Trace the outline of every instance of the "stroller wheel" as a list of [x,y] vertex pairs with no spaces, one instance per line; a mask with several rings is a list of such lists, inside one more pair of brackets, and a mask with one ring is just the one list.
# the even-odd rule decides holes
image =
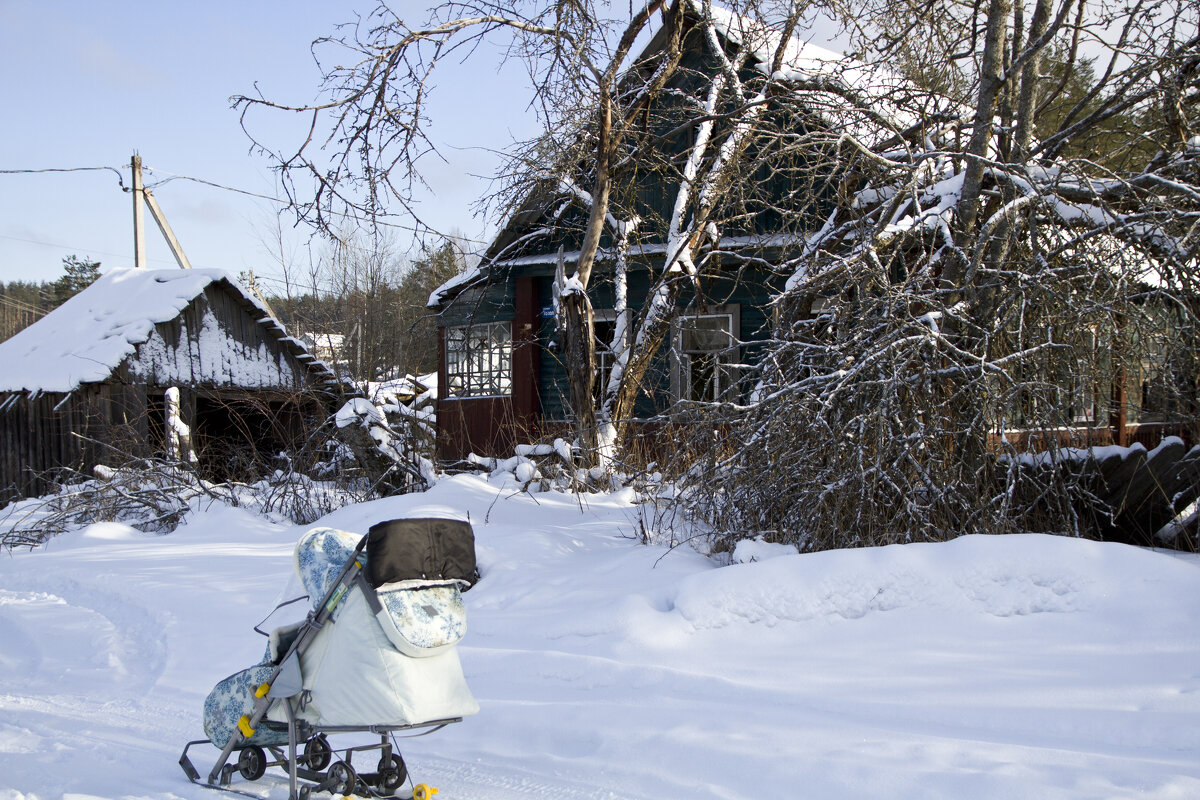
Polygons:
[[388,759],[381,759],[378,770],[378,787],[390,794],[403,785],[407,777],[406,765],[398,754],[394,754]]
[[243,778],[248,781],[256,781],[264,775],[266,768],[266,755],[261,747],[251,746],[241,749],[236,767]]
[[333,782],[331,789],[335,794],[349,795],[354,793],[357,777],[352,767],[344,761],[338,761],[329,768],[328,776]]
[[315,771],[322,771],[330,764],[332,751],[325,734],[320,734],[307,741],[304,748],[303,759],[308,769]]

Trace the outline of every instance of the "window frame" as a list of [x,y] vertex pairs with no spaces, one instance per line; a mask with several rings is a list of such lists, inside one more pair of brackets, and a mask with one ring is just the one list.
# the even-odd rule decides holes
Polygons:
[[444,327],[446,386],[446,399],[457,399],[511,397],[513,389],[513,354],[512,321],[505,320]]
[[619,314],[615,309],[593,309],[594,331],[594,343],[596,356],[593,395],[597,405],[602,402],[605,389],[618,353],[611,349],[612,339],[599,336],[599,328],[601,324],[615,326],[619,317],[624,317],[626,324],[624,329],[625,347],[629,344],[630,330],[629,322],[630,314],[628,308]]
[[[740,334],[741,325],[739,304],[734,303],[716,306],[701,306],[681,311],[672,322],[671,341],[671,395],[676,402],[712,403],[726,401],[737,395],[740,378],[740,369],[742,340]],[[726,377],[725,385],[717,389],[715,397],[697,397],[692,395],[690,362],[692,358],[683,348],[684,321],[690,319],[712,318],[723,317],[729,320],[728,334],[731,344],[723,349],[703,351],[707,353],[718,353],[718,364]]]

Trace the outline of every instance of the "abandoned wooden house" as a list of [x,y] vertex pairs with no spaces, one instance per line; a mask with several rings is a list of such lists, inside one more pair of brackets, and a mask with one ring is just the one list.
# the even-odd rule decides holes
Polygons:
[[89,475],[97,464],[118,465],[133,458],[162,456],[194,462],[203,477],[218,478],[245,474],[243,470],[301,439],[313,415],[324,415],[336,381],[328,367],[314,357],[229,275],[219,270],[166,270],[120,269],[108,273],[54,311],[0,345],[0,500],[43,493],[66,473]]

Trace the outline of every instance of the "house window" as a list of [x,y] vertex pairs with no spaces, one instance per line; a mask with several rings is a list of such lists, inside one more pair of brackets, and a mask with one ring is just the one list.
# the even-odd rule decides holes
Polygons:
[[509,322],[494,322],[445,329],[446,372],[448,385],[447,397],[510,396],[512,388],[512,349],[511,326]]
[[[596,363],[596,378],[593,391],[595,402],[599,405],[603,400],[603,395],[609,381],[617,354],[612,348],[613,340],[617,322],[617,312],[612,309],[594,311],[594,328]],[[628,325],[625,330],[628,335]]]
[[1091,328],[1069,330],[1057,324],[1027,327],[1028,341],[1054,343],[1053,347],[1045,348],[1013,369],[1010,380],[1002,381],[998,378],[989,379],[989,393],[1001,406],[1003,428],[1010,430],[1048,426],[1090,426],[1106,422],[1109,399],[1104,388],[1112,380],[1111,367],[1107,364],[1103,333]]
[[737,381],[739,313],[737,305],[731,305],[679,316],[676,324],[674,353],[675,357],[673,381],[676,396],[682,400],[709,402],[729,399]]

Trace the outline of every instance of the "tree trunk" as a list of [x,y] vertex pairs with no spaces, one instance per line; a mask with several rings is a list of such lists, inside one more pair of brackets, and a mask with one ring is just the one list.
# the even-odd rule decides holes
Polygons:
[[594,318],[591,304],[586,294],[579,292],[569,292],[560,298],[561,310],[565,323],[565,354],[569,383],[571,407],[577,439],[583,454],[583,466],[591,467],[596,464],[598,445],[597,424],[592,389],[595,373]]
[[[578,288],[560,296],[562,321],[565,331],[566,370],[568,375],[571,410],[578,442],[583,453],[584,465],[590,467],[596,464],[599,437],[592,389],[596,372],[593,309],[586,293],[608,212],[611,183],[611,163],[613,152],[611,140],[612,114],[612,100],[606,94],[600,101],[596,175],[593,185],[592,202],[585,234],[573,279],[578,282]],[[560,250],[560,272],[563,266]]]
[[652,302],[652,308],[647,317],[637,329],[637,340],[630,345],[629,360],[625,367],[619,389],[612,403],[612,419],[615,429],[614,443],[618,454],[628,444],[634,406],[644,377],[670,328],[670,316],[661,310],[657,312],[653,309],[674,308],[683,284],[683,280],[669,280],[660,286]]
[[[965,154],[967,158],[962,193],[957,205],[958,231],[956,242],[959,248],[968,249],[976,232],[982,183],[985,167],[983,161],[988,155],[997,100],[1003,84],[1003,57],[1008,15],[1011,9],[1011,0],[990,0],[988,11],[985,43],[980,66],[980,84],[977,96],[972,135]],[[948,268],[944,278],[951,288],[962,288],[960,284],[966,273],[967,260],[960,258]]]

